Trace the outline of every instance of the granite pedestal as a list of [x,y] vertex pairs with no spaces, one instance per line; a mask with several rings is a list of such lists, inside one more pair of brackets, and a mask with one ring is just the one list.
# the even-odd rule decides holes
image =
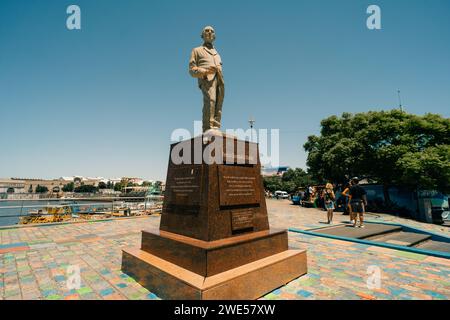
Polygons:
[[216,132],[208,136],[201,136],[174,144],[172,143],[167,176],[163,210],[159,229],[142,231],[141,249],[133,248],[123,250],[122,271],[130,275],[149,290],[164,299],[255,299],[283,285],[307,272],[306,251],[289,249],[287,230],[270,229],[268,219],[261,173],[258,145]]

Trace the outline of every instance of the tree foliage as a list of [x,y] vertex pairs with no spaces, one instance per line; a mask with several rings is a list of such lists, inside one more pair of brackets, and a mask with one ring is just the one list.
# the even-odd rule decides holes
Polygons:
[[321,121],[321,136],[310,136],[304,145],[304,149],[308,152],[307,164],[313,177],[322,181],[327,180],[342,183],[352,176],[368,177],[384,185],[393,184],[405,185],[414,188],[434,189],[444,192],[450,192],[450,120],[435,114],[428,114],[421,116],[410,114],[397,110],[361,113],[355,114],[345,113],[340,117],[332,116]]
[[48,188],[45,186],[37,185],[35,191],[37,193],[46,193],[48,192]]
[[93,185],[83,185],[76,187],[74,190],[74,192],[79,193],[94,193],[98,191],[98,188]]
[[272,192],[279,190],[285,191],[289,193],[293,193],[302,187],[305,187],[311,184],[314,184],[315,182],[310,175],[300,168],[287,170],[282,176],[274,176],[264,177],[263,181],[264,183],[264,188]]
[[116,184],[115,182],[113,189],[114,187],[114,191],[123,191],[121,190],[125,187],[124,186],[121,182],[117,182]]
[[74,182],[69,182],[69,183],[63,186],[62,191],[65,192],[73,192],[74,188]]

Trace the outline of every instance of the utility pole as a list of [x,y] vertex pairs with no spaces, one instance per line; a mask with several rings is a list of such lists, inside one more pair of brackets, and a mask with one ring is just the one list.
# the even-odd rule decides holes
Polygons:
[[403,111],[403,108],[400,94],[400,90],[397,90],[398,95],[399,105],[400,111],[404,112]]
[[253,128],[255,121],[252,116],[251,118],[250,116],[250,119],[248,121],[250,125],[251,133],[251,142],[253,142]]

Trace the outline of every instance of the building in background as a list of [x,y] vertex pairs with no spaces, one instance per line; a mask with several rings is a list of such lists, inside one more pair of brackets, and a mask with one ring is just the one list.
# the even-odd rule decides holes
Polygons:
[[284,173],[285,172],[289,170],[291,168],[288,166],[282,166],[278,167],[267,167],[269,168],[264,167],[262,168],[261,173],[263,177],[274,176],[282,176]]
[[62,178],[49,180],[47,179],[14,178],[0,179],[0,193],[36,193],[36,189],[38,186],[42,187],[46,187],[50,193],[57,193],[61,192],[63,187],[69,183],[73,182],[76,187],[82,185],[92,185],[97,187],[101,180],[97,178],[69,177],[60,177]]
[[128,184],[132,184],[140,186],[143,184],[144,180],[145,179],[134,177],[124,177],[123,176],[122,181],[128,183]]
[[[74,188],[87,185],[90,186],[99,187],[100,182],[106,185],[113,186],[118,183],[120,183],[125,187],[135,187],[136,189],[144,190],[148,189],[148,184],[152,184],[156,182],[152,180],[146,180],[136,177],[130,177],[114,178],[110,179],[101,177],[66,176],[65,176],[63,176],[57,179],[41,179],[19,178],[0,178],[0,194],[27,194],[36,193],[36,189],[38,186],[47,188],[49,193],[59,193],[63,191],[63,187],[73,182]],[[163,185],[165,183],[161,182],[159,183]]]
[[15,180],[8,178],[4,178],[0,179],[0,193],[25,193],[25,181],[21,180]]

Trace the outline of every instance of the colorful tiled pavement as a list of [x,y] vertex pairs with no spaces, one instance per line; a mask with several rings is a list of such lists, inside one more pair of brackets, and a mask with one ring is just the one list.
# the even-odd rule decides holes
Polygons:
[[[141,218],[85,223],[6,229],[0,230],[0,299],[159,299],[156,295],[142,287],[131,278],[121,272],[121,249],[129,246],[136,247],[140,246],[140,229],[159,226],[159,215]],[[289,246],[308,249],[308,274],[266,295],[262,299],[450,299],[450,260],[372,246],[294,233],[289,233]],[[326,213],[316,209],[301,208],[283,200],[268,200],[268,207],[271,227],[307,229],[324,226],[321,222],[326,219]],[[387,215],[368,215],[370,220],[396,222],[449,236],[449,228],[416,222]],[[381,275],[380,288],[369,289],[367,271],[369,266],[375,266]],[[80,269],[81,281],[78,288],[72,272]],[[337,212],[334,223],[348,219]]]

